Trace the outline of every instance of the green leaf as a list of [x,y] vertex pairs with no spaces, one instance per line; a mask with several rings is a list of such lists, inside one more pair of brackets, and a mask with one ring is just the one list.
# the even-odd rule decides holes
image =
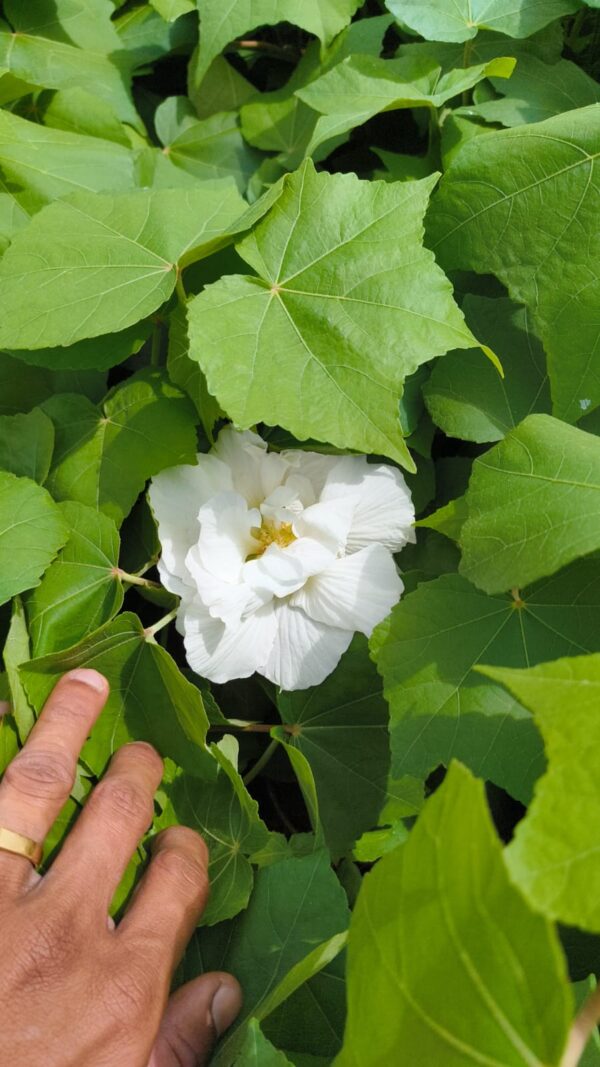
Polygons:
[[165,20],[170,22],[175,20],[182,15],[195,10],[195,5],[194,0],[150,0],[151,5]]
[[185,961],[195,975],[201,970],[225,970],[235,974],[244,989],[244,1005],[236,1022],[221,1041],[213,1060],[214,1067],[227,1067],[232,1064],[244,1038],[243,1023],[257,1013],[293,967],[320,943],[345,930],[349,918],[345,895],[330,866],[327,854],[321,851],[303,858],[283,860],[258,871],[248,908],[232,921],[203,930],[193,938]]
[[309,155],[323,143],[365,122],[380,112],[405,108],[427,107],[431,109],[438,109],[448,100],[474,86],[482,79],[490,76],[509,77],[516,62],[509,58],[497,58],[485,64],[444,73],[434,57],[410,56],[387,61],[373,56],[351,55],[323,76],[296,92],[299,98],[325,117],[318,121],[307,151]]
[[256,94],[256,88],[223,56],[219,56],[212,62],[198,89],[194,84],[195,57],[196,53],[190,62],[189,95],[198,117],[202,119],[222,111],[229,112],[238,110]]
[[576,12],[580,4],[575,0],[516,0],[508,6],[504,0],[386,0],[386,5],[393,15],[415,32],[429,40],[440,41],[461,42],[474,38],[481,29],[491,30],[516,38],[528,37],[557,18]]
[[391,614],[375,631],[370,646],[384,680],[384,692],[390,704],[393,776],[409,774],[424,777],[440,763],[447,765],[453,756],[462,759],[476,773],[491,780],[527,803],[533,783],[543,768],[540,738],[528,713],[501,688],[482,681],[473,668],[480,662],[522,667],[551,658],[581,652],[600,651],[600,573],[596,561],[580,561],[553,578],[522,592],[518,600],[506,596],[488,597],[457,575],[449,574],[420,584],[416,591],[404,597]]
[[329,44],[350,21],[360,4],[360,0],[306,0],[300,5],[294,0],[229,0],[226,10],[218,0],[197,0],[201,23],[200,47],[194,70],[192,87],[197,89],[214,58],[233,40],[260,26],[288,21],[319,38],[323,45]]
[[510,127],[517,125],[542,121],[576,108],[582,108],[600,101],[600,86],[576,64],[564,59],[551,65],[545,63],[534,55],[523,55],[518,61],[516,70],[508,84],[492,78],[492,85],[502,98],[477,103],[477,107],[468,109],[488,121]]
[[37,203],[32,203],[32,198],[21,189],[15,189],[13,185],[6,183],[0,173],[0,253],[4,253],[15,233],[26,226],[30,219],[30,214],[38,207]]
[[594,435],[564,424],[551,416],[538,414],[527,418],[501,442],[475,461],[466,498],[468,516],[459,536],[462,550],[461,573],[480,588],[492,594],[523,585],[554,572],[571,561],[600,548],[600,440]]
[[235,1067],[293,1067],[292,1061],[288,1060],[284,1053],[275,1048],[262,1033],[259,1023],[256,1019],[250,1019],[245,1030],[244,1040],[234,1061]]
[[0,415],[9,415],[30,411],[55,394],[67,391],[78,391],[94,400],[99,398],[105,393],[105,376],[95,371],[73,372],[54,372],[48,369],[35,369],[12,357],[5,353],[0,352]]
[[79,191],[92,192],[114,190],[119,192],[134,189],[134,176],[133,156],[130,150],[114,142],[67,131],[48,128],[26,120],[5,110],[0,110],[0,165],[6,177],[38,196],[41,204]]
[[26,477],[41,484],[45,481],[50,468],[54,444],[54,428],[50,419],[38,408],[34,408],[30,413],[10,416],[0,416],[0,470],[7,471],[19,476]]
[[39,657],[71,646],[112,618],[120,608],[123,600],[123,592],[118,573],[119,537],[116,526],[110,518],[95,509],[73,501],[67,501],[59,506],[70,532],[69,540],[46,572],[40,584],[27,598],[26,605],[34,656]]
[[111,691],[106,705],[82,753],[85,763],[97,775],[101,774],[113,753],[125,743],[135,740],[151,742],[163,756],[169,756],[181,767],[192,772],[205,767],[207,758],[204,744],[208,723],[199,690],[186,680],[169,654],[151,639],[136,616],[125,612],[70,649],[33,660],[21,667],[21,675],[28,697],[38,713],[60,676],[66,671],[79,667],[91,667],[103,673],[110,683]]
[[443,785],[427,804],[407,843],[387,856],[365,877],[350,927],[348,970],[349,1015],[343,1050],[334,1067],[372,1067],[406,1061],[413,1067],[465,1067],[468,1063],[501,1067],[558,1067],[569,1030],[572,1001],[557,935],[546,920],[532,912],[510,880],[485,801],[483,785],[458,764],[453,764]]
[[504,373],[502,378],[488,360],[482,360],[479,350],[451,353],[435,364],[432,374],[423,391],[428,410],[434,421],[448,436],[478,442],[498,441],[532,411],[550,411],[549,389],[543,348],[531,328],[527,310],[506,299],[467,296],[462,306],[468,325],[476,335],[482,337],[499,357]]
[[398,421],[398,398],[404,378],[423,362],[452,347],[472,347],[473,341],[453,300],[448,283],[421,242],[421,221],[433,181],[398,184],[360,182],[354,175],[317,174],[309,161],[297,173],[283,179],[283,192],[265,219],[237,247],[242,257],[260,277],[229,276],[210,286],[188,304],[190,357],[197,359],[205,373],[209,390],[239,427],[248,427],[262,421],[289,429],[299,441],[313,436],[339,447],[383,454],[414,470]]
[[215,399],[208,391],[205,377],[198,363],[189,358],[189,343],[186,313],[184,308],[178,307],[170,316],[167,368],[171,380],[188,394],[197,410],[208,440],[212,442],[214,426],[223,413]]
[[19,672],[20,665],[31,658],[30,643],[25,610],[20,597],[15,597],[12,603],[12,608],[10,624],[2,655],[7,676],[12,714],[16,724],[21,744],[25,741],[34,723],[34,714],[26,695]]
[[169,24],[148,3],[133,7],[127,5],[127,9],[113,21],[120,40],[121,46],[124,50],[123,59],[128,71],[151,64],[177,50],[191,51],[197,39],[198,16],[192,13],[182,16]]
[[[319,801],[320,817],[328,846],[336,856],[346,852],[362,833],[377,823],[379,814],[388,797],[389,746],[388,729],[388,709],[381,690],[381,683],[374,666],[369,662],[365,640],[357,637],[334,672],[320,686],[303,691],[278,694],[278,706],[282,719],[291,728],[287,743],[304,754],[313,772]],[[407,807],[407,814],[415,814],[416,808]]]
[[430,214],[430,234],[432,245],[443,266],[494,274],[506,285],[512,298],[529,306],[547,354],[555,415],[573,423],[600,404],[600,384],[595,357],[600,338],[600,328],[597,309],[600,298],[600,286],[595,273],[597,254],[594,243],[582,239],[581,234],[594,234],[600,203],[594,162],[600,149],[600,109],[595,105],[552,118],[545,122],[493,133],[465,145],[444,177]]
[[[244,191],[251,175],[258,165],[261,157],[244,143],[240,129],[239,121],[236,112],[220,112],[200,121],[194,114],[185,116],[166,137],[157,125],[157,130],[165,147],[163,150],[174,164],[201,180],[219,179],[230,176],[234,178],[240,191]],[[171,107],[173,102],[180,101],[182,97],[171,97],[164,101],[157,110],[155,121],[159,124],[163,110]]]
[[42,34],[47,40],[68,41],[79,48],[108,53],[119,48],[119,40],[111,20],[115,5],[109,0],[50,0],[27,0],[26,5],[19,0],[5,0],[3,5],[5,16],[17,32],[29,35]]
[[9,763],[12,761],[19,751],[18,736],[12,715],[4,711],[0,718],[0,775],[4,772]]
[[0,471],[0,605],[17,594],[38,585],[42,575],[58,551],[67,542],[68,530],[59,510],[47,491],[28,478]]
[[38,367],[48,367],[55,371],[66,370],[106,370],[125,360],[132,354],[137,353],[152,332],[152,321],[144,321],[136,324],[120,332],[82,340],[66,347],[40,348],[32,350],[12,350],[12,355],[25,363]]
[[482,672],[504,685],[533,712],[544,740],[549,768],[537,785],[535,796],[525,818],[519,824],[506,856],[511,877],[534,907],[549,917],[596,933],[600,932],[600,877],[597,861],[597,828],[600,815],[600,774],[598,714],[600,695],[600,654],[561,659],[524,670],[482,667]]
[[216,746],[212,745],[210,750],[215,758],[215,780],[209,784],[191,774],[181,774],[167,792],[177,822],[197,829],[203,836],[209,848],[210,860],[209,869],[211,892],[208,904],[202,916],[202,925],[212,925],[233,917],[248,905],[254,879],[252,867],[247,857],[264,846],[268,839],[268,830],[260,818],[257,803],[248,793],[237,771]]
[[68,89],[49,91],[39,95],[37,105],[42,114],[44,126],[110,141],[127,148],[131,148],[131,135],[127,133],[128,128],[119,119],[110,105],[86,89],[75,87]]
[[225,234],[246,207],[232,180],[203,184],[201,189],[171,189],[136,192],[119,196],[80,193],[47,206],[16,236],[0,264],[2,323],[0,327],[0,345],[10,348],[44,348],[55,345],[69,345],[81,339],[119,331],[144,318],[166,301],[175,288],[178,268],[184,258],[193,262],[229,241]]
[[50,490],[57,500],[76,500],[103,511],[119,525],[130,510],[149,477],[166,467],[196,462],[195,415],[190,401],[158,371],[148,369],[139,372],[111,390],[100,409],[81,396],[70,395],[57,396],[44,403],[44,409],[53,421],[56,435],[54,457],[48,480]]

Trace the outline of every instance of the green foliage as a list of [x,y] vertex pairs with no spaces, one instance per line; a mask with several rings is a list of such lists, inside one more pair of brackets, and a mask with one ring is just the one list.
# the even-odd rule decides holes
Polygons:
[[[599,273],[600,5],[566,0],[3,0],[0,36],[0,774],[23,745],[49,693],[64,670],[88,664],[108,676],[111,695],[82,752],[76,785],[45,846],[48,865],[118,746],[138,738],[154,744],[166,760],[150,834],[175,823],[193,826],[209,843],[212,896],[175,979],[230,968],[245,987],[242,1015],[212,1053],[211,1067],[464,1067],[576,1067],[562,1056],[575,1013],[595,987],[600,929],[598,698],[600,691],[600,296]],[[203,489],[232,491],[210,450],[230,423],[267,441],[272,472],[287,449],[308,449],[317,485],[333,462],[355,452],[404,471],[417,513],[416,539],[395,556],[405,592],[368,638],[322,624],[346,652],[320,686],[286,692],[256,676],[213,685],[190,669],[193,643],[211,645],[218,614],[194,635],[194,592],[180,583],[184,556],[219,597],[233,591],[218,569],[231,545],[226,521],[215,526],[215,556],[208,560],[194,543]],[[168,515],[159,516],[148,482],[177,466],[180,490]],[[299,612],[292,617],[283,655],[320,659],[319,631],[295,632]],[[356,603],[345,605],[335,583],[326,610],[367,622],[372,591],[357,583]],[[111,908],[119,917],[146,862],[144,846],[134,855]],[[387,496],[361,514],[385,534],[394,506]],[[246,467],[233,488],[259,505],[270,492],[269,475],[250,491]],[[259,618],[231,653],[268,641]],[[600,1063],[598,1040],[591,1039],[579,1067]],[[334,517],[342,530],[350,512],[350,485]],[[318,601],[318,569],[301,591]]]

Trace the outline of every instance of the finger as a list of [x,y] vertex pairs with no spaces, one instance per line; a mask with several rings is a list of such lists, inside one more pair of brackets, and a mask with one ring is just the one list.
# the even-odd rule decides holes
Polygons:
[[196,926],[208,898],[209,889],[208,872],[208,850],[202,838],[188,827],[174,826],[164,831],[154,840],[152,860],[139,885],[130,907],[118,928],[118,937],[142,947],[145,953],[152,956],[152,965],[169,974],[174,970]]
[[[9,765],[0,784],[0,825],[42,843],[68,798],[74,782],[79,753],[107,698],[109,689],[106,679],[95,670],[77,669],[63,676],[56,685],[22,750]],[[6,852],[0,852],[0,875],[3,885],[11,884],[17,885],[29,880],[31,865],[25,858]]]
[[145,743],[137,742],[123,746],[114,756],[104,777],[91,794],[74,828],[67,838],[47,877],[48,882],[61,883],[67,880],[82,887],[88,898],[108,909],[118,884],[141,838],[150,826],[154,813],[153,799],[163,773],[162,760],[153,747]]
[[204,1067],[216,1040],[232,1023],[239,1013],[242,1003],[242,996],[239,984],[232,976],[224,973],[210,973],[202,976],[184,986],[171,997],[158,1034],[148,1067]]

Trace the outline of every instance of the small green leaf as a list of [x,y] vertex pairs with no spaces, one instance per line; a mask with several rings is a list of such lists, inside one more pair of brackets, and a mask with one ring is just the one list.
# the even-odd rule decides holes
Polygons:
[[483,785],[458,764],[453,764],[444,783],[427,804],[406,844],[383,858],[364,879],[350,927],[348,962],[348,1022],[342,1051],[334,1067],[376,1067],[405,1061],[413,1067],[465,1067],[468,1063],[491,1067],[559,1067],[572,1013],[572,1000],[558,938],[548,921],[532,912],[510,880],[485,801]]
[[50,468],[54,444],[54,428],[50,419],[38,408],[34,408],[30,413],[10,416],[0,416],[0,470],[10,472],[18,476],[26,477],[41,484],[45,481]]
[[21,664],[28,661],[31,657],[30,643],[25,610],[20,597],[15,597],[12,604],[11,620],[2,655],[6,670],[12,714],[16,724],[21,744],[25,741],[35,721],[33,710],[30,705],[18,670]]
[[47,491],[28,478],[0,471],[0,605],[15,595],[39,584],[40,578],[58,551],[67,541],[68,529],[58,508]]
[[554,20],[577,11],[579,5],[578,0],[517,0],[509,4],[502,0],[386,0],[386,6],[399,21],[428,40],[438,41],[461,42],[474,38],[481,29],[490,30],[516,38],[528,37]]
[[409,469],[415,468],[403,439],[398,417],[398,399],[405,377],[425,361],[453,347],[473,347],[474,341],[452,299],[449,284],[421,243],[422,219],[433,180],[399,184],[361,182],[353,175],[317,173],[309,161],[298,172],[283,179],[283,191],[269,213],[237,249],[260,277],[229,276],[210,286],[188,304],[190,358],[197,359],[206,375],[208,388],[236,424],[245,428],[262,421],[289,429],[300,441],[312,436],[339,447],[388,455]]
[[214,426],[223,414],[216,400],[208,391],[205,377],[198,363],[189,358],[189,342],[186,312],[184,308],[178,307],[171,315],[169,323],[169,332],[167,368],[171,380],[188,394],[195,406],[208,439],[212,443]]
[[506,858],[511,877],[534,907],[549,917],[596,933],[600,933],[600,877],[597,861],[597,829],[600,816],[600,741],[598,723],[598,709],[600,705],[600,654],[561,659],[524,670],[482,667],[481,672],[505,686],[531,710],[543,736],[549,765],[547,772],[537,784],[535,796],[525,818],[518,824],[514,840],[507,849]]
[[245,1036],[234,1062],[234,1067],[293,1067],[293,1063],[264,1036],[257,1019],[250,1019],[245,1029]]
[[113,617],[122,605],[123,589],[117,573],[119,550],[119,538],[116,526],[110,518],[95,509],[73,501],[67,501],[58,506],[70,530],[69,540],[46,572],[40,584],[27,598],[26,605],[34,656],[38,657],[70,647]]
[[568,60],[562,58],[558,63],[547,64],[534,55],[524,55],[519,58],[515,72],[508,83],[492,79],[492,85],[501,98],[477,103],[475,107],[468,109],[491,123],[498,123],[510,127],[524,123],[540,122],[566,111],[585,107],[600,101],[600,85],[582,69]]
[[573,559],[600,549],[600,441],[596,436],[567,425],[547,415],[530,415],[501,442],[475,461],[466,498],[468,516],[459,535],[462,550],[461,573],[480,588],[492,594],[523,585],[555,572]]
[[54,458],[48,481],[49,488],[57,500],[76,500],[103,511],[119,525],[130,510],[149,477],[166,467],[196,462],[195,415],[190,401],[158,371],[144,370],[131,377],[109,393],[100,409],[81,396],[71,395],[57,396],[44,403],[44,409],[54,422],[56,436]]
[[[199,121],[192,111],[192,116],[186,115],[166,137],[158,130],[164,145],[163,150],[174,164],[201,180],[212,180],[232,176],[241,192],[245,190],[251,175],[258,165],[261,157],[245,143],[240,130],[239,120],[236,113],[223,111]],[[176,97],[165,100],[157,110],[155,122],[160,123],[162,111],[171,106],[171,102],[183,99]]]
[[199,690],[186,680],[173,660],[161,646],[150,640],[138,618],[130,613],[123,613],[70,649],[30,661],[21,667],[21,676],[29,699],[38,714],[61,674],[77,667],[93,667],[108,679],[111,689],[107,703],[82,752],[83,760],[96,775],[101,775],[115,750],[134,739],[151,742],[163,756],[169,756],[181,767],[192,772],[205,769],[207,756],[204,744],[208,723]]
[[12,354],[21,361],[36,367],[47,367],[54,371],[67,370],[106,370],[125,360],[131,355],[137,353],[152,331],[152,322],[147,320],[136,324],[118,333],[105,334],[101,336],[78,341],[66,347],[38,348],[31,350],[12,350]]

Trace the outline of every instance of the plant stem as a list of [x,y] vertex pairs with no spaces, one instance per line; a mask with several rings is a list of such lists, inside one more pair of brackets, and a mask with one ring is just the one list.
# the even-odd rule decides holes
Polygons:
[[177,615],[178,608],[174,608],[170,612],[144,631],[147,639],[153,639],[154,635],[170,623]]
[[278,45],[273,43],[251,39],[240,39],[232,42],[226,51],[233,51],[244,50],[261,52],[267,55],[286,60],[291,61],[295,60],[298,51],[292,46],[288,45]]
[[598,986],[585,1002],[575,1019],[571,1029],[565,1053],[561,1062],[561,1067],[575,1067],[579,1062],[591,1035],[600,1021],[600,986]]
[[[468,68],[473,44],[473,38],[465,40],[463,54],[463,68]],[[463,90],[461,100],[463,106],[468,106],[471,101],[470,95],[471,91],[469,90]]]
[[161,323],[156,320],[153,331],[151,346],[150,365],[157,368],[160,364],[162,333]]
[[180,270],[178,269],[176,279],[176,290],[179,301],[184,308],[187,304],[187,296],[183,282],[182,277]]
[[128,584],[136,586],[141,586],[153,589],[162,589],[163,587],[157,582],[141,577],[141,575],[133,575],[124,571],[120,568],[115,568],[114,573],[120,580]]
[[246,786],[258,776],[274,755],[279,746],[279,742],[274,739],[270,743],[259,758],[243,778],[243,782]]

